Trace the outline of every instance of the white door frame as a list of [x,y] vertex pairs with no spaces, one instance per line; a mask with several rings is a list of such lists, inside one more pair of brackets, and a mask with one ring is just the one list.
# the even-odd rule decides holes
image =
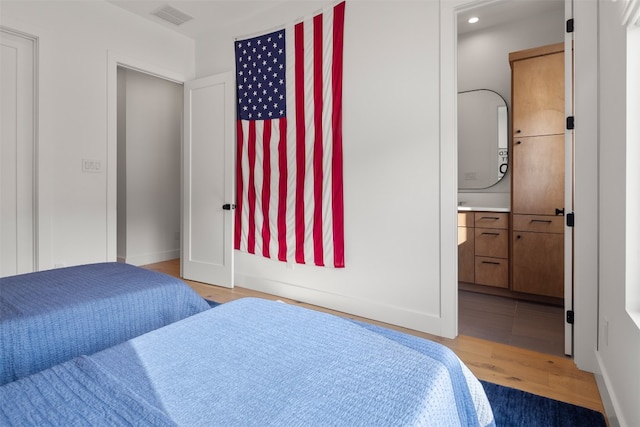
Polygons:
[[[112,51],[108,51],[107,64],[107,144],[106,155],[107,213],[105,258],[109,261],[116,261],[117,257],[117,71],[118,67],[123,67],[180,84],[184,84],[193,80],[193,78],[145,62],[141,60]],[[181,144],[182,148],[180,162],[184,165],[184,132],[183,130]],[[181,173],[180,189],[184,189],[184,173]],[[181,229],[184,229],[184,220],[183,211],[181,208]],[[181,190],[181,206],[184,206],[184,194]],[[232,191],[235,191],[235,181],[231,181]],[[233,261],[229,264],[233,275]],[[233,276],[231,276],[230,287],[233,286]],[[184,233],[182,233],[181,243],[184,242]],[[229,285],[221,281],[220,285],[230,286]],[[181,244],[181,255],[184,249]],[[181,276],[183,275],[181,262]],[[209,283],[210,281],[199,279]]]
[[108,51],[107,56],[107,136],[106,159],[106,195],[107,199],[106,226],[106,236],[105,259],[109,261],[116,261],[117,257],[117,67],[123,67],[180,84],[184,84],[191,77],[150,64],[137,58],[130,57],[114,51]]
[[41,262],[40,258],[41,250],[41,244],[39,236],[39,225],[41,221],[39,205],[40,196],[39,191],[39,167],[40,162],[39,149],[38,127],[39,95],[39,40],[36,36],[4,26],[0,26],[1,33],[27,40],[32,43],[32,63],[31,106],[31,115],[27,124],[30,128],[31,136],[31,169],[29,173],[31,176],[31,230],[30,234],[32,259],[27,263],[22,263],[22,270],[19,263],[17,273],[25,273],[41,269]]
[[[573,227],[569,227],[566,220],[568,215],[573,216],[574,206],[573,200],[574,188],[574,150],[573,145],[574,131],[565,129],[565,163],[564,206],[565,214],[564,241],[565,267],[564,282],[564,341],[565,355],[573,356],[573,339],[574,331],[573,324],[568,322],[568,313],[573,311],[574,276],[573,271],[573,253],[574,249],[573,232]],[[573,97],[574,77],[573,48],[573,33],[565,32],[564,48],[565,90],[565,117],[573,116],[574,96]],[[573,18],[573,0],[565,0],[565,21]]]
[[[455,200],[457,196],[457,128],[456,124],[457,108],[456,96],[457,90],[457,15],[462,12],[490,4],[509,0],[452,0],[442,2],[441,13],[441,103],[440,107],[441,117],[441,212],[441,243],[442,265],[450,265],[454,267],[453,273],[443,269],[442,274],[442,283],[455,283],[455,285],[442,287],[442,315],[445,320],[445,329],[454,331],[457,336],[458,310],[457,287],[457,252],[454,244],[449,245],[449,240],[454,243],[456,226],[455,220],[457,208]],[[567,246],[572,250],[571,239],[568,243],[565,236],[565,261],[573,255],[567,252]],[[565,283],[567,274],[573,279],[571,261],[565,272]],[[570,6],[565,6],[565,15],[571,10]],[[456,277],[450,279],[451,274]],[[572,229],[567,232],[572,234]],[[449,315],[454,318],[448,319]]]

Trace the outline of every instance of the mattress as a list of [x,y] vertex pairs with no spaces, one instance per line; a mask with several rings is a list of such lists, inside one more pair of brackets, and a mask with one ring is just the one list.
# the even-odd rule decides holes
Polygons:
[[206,301],[181,280],[164,274],[122,263],[98,263],[0,278],[0,385],[10,382],[81,355],[89,355],[148,332],[210,308]]
[[494,426],[492,411],[482,386],[463,363],[445,346],[416,337],[287,304],[251,298],[245,298],[216,307],[87,357],[78,358],[0,388],[0,425],[72,425],[88,421],[94,425],[273,426],[291,425],[308,426],[371,426],[378,425]]

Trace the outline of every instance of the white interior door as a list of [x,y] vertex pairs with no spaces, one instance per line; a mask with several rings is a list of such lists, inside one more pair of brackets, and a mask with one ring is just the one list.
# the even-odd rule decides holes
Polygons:
[[[565,224],[564,247],[564,264],[565,268],[564,279],[564,287],[565,331],[564,335],[565,341],[565,355],[573,356],[573,323],[569,322],[566,315],[569,311],[573,314],[573,227]],[[565,203],[565,217],[573,216],[574,204],[573,196],[574,192],[574,130],[566,129],[565,134]],[[566,31],[565,36],[565,108],[566,116],[573,116],[574,97],[573,92],[573,32]],[[572,0],[565,0],[565,22],[573,18],[573,9]]]
[[233,288],[233,236],[235,197],[235,134],[234,81],[231,72],[185,83],[184,94],[183,202],[182,276],[186,279]]
[[36,269],[35,248],[35,181],[34,177],[35,135],[34,127],[35,119],[34,99],[35,91],[35,40],[4,30],[0,30],[0,196],[0,277],[30,272]]

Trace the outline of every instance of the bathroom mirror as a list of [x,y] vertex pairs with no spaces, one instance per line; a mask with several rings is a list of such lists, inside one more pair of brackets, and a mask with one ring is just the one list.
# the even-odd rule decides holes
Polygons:
[[470,189],[482,189],[490,187],[499,182],[507,172],[508,164],[508,114],[505,100],[496,92],[484,89],[480,89],[458,93],[458,188],[463,190]]

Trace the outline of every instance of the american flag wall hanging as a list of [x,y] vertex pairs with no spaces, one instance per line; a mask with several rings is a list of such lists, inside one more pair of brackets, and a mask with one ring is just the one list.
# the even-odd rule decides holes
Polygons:
[[341,2],[330,10],[287,28],[235,42],[237,95],[237,203],[234,249],[282,261],[344,268],[344,212],[343,189],[342,118],[343,38],[345,3]]

